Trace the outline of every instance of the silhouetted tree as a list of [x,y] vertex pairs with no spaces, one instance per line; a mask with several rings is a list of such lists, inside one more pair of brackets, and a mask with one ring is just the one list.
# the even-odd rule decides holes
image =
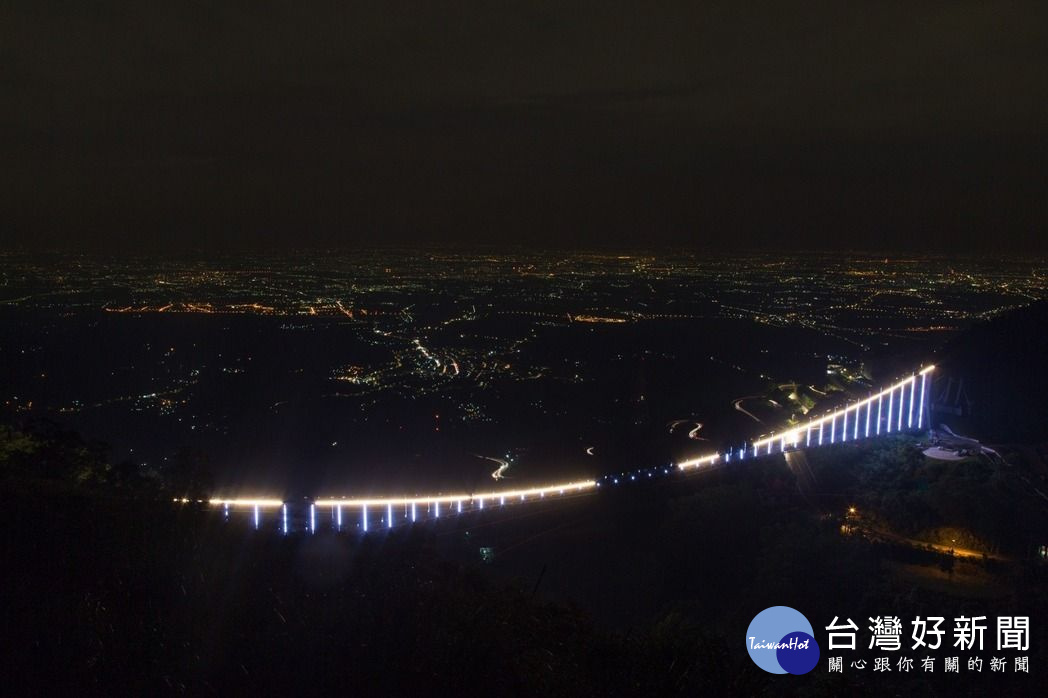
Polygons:
[[171,460],[169,465],[162,473],[165,486],[177,496],[192,498],[201,498],[209,495],[213,489],[214,475],[209,459],[204,452],[196,448],[183,448],[177,452]]

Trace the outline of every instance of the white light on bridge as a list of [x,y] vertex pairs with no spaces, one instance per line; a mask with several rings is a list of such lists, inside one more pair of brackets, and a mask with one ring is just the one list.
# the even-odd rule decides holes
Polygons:
[[903,416],[904,390],[904,386],[899,389],[900,394],[898,406],[898,418],[897,431],[901,431],[903,423]]
[[[898,422],[897,430],[902,428],[902,413],[905,388],[907,384],[913,385],[916,376],[910,376],[904,380],[896,382],[888,388],[859,402],[820,418],[811,420],[797,429],[805,429],[805,445],[809,448],[814,440],[821,446],[827,439],[825,424],[829,421],[833,432],[830,436],[831,442],[836,442],[836,419],[842,418],[841,440],[845,442],[848,438],[848,427],[850,424],[852,438],[859,439],[859,421],[862,409],[866,408],[866,437],[870,435],[869,427],[872,420],[873,401],[878,401],[877,430],[879,435],[881,423],[887,424],[889,430],[895,429],[892,422]],[[753,444],[753,455],[761,455],[761,447],[767,444],[767,453],[771,454],[777,441],[781,444],[783,432],[761,438]],[[900,393],[900,399],[897,408],[893,404],[891,423],[883,420],[883,399],[886,394],[891,398],[897,389]],[[819,428],[819,437],[815,439],[812,432]],[[786,442],[790,442],[791,437],[787,436]],[[921,372],[927,373],[928,369]]]
[[[826,420],[831,422],[830,442],[836,442],[836,418],[842,416],[842,442],[848,439],[849,412],[854,412],[851,423],[853,440],[859,438],[860,409],[866,408],[864,435],[869,438],[873,411],[873,401],[877,401],[876,434],[881,434],[881,424],[886,424],[886,431],[902,430],[904,421],[903,409],[907,410],[905,424],[912,429],[914,403],[917,399],[915,374],[858,403],[785,432],[780,432],[753,442],[753,457],[760,456],[761,445],[767,445],[767,454],[772,455],[776,441],[783,453],[787,443],[798,446],[801,430],[805,430],[805,447],[811,446],[814,428],[818,428],[818,445],[824,444]],[[417,522],[417,502],[433,507],[434,517],[439,517],[441,503],[455,503],[458,512],[462,513],[462,501],[467,498],[475,502],[477,509],[483,509],[485,499],[497,497],[500,505],[504,505],[507,497],[519,497],[522,502],[536,494],[541,500],[548,493],[564,494],[569,489],[578,492],[594,489],[600,485],[596,481],[590,480],[522,490],[509,490],[479,493],[409,498],[330,499],[314,501],[310,506],[310,531],[316,532],[315,506],[332,506],[341,531],[341,507],[362,507],[362,526],[367,529],[367,506],[386,506],[388,527],[393,527],[393,504],[405,504],[405,517]],[[221,505],[227,518],[232,507],[253,508],[255,529],[260,528],[262,508],[283,507],[282,521],[285,532],[289,530],[285,503],[280,499],[247,498],[229,499],[216,498],[209,500],[211,505]],[[920,397],[917,403],[917,428],[923,428],[928,374],[936,368],[932,365],[922,368]],[[676,463],[680,470],[714,464],[723,454],[712,454]],[[887,420],[883,419],[883,399],[886,394],[889,399]],[[737,457],[743,461],[748,450],[744,444]],[[735,451],[731,448],[722,457],[728,463]],[[909,404],[905,405],[907,384],[909,388]],[[895,404],[894,394],[898,389],[899,401]],[[189,500],[174,498],[176,503]],[[619,477],[611,479],[617,485]],[[630,479],[635,479],[635,470]]]
[[315,509],[316,505],[313,502],[310,506],[310,527],[311,533],[316,533]]
[[[278,508],[283,505],[283,500],[277,499],[247,498],[224,499],[220,498],[213,498],[209,500],[209,504],[214,506],[221,505],[228,507],[239,508],[241,507]],[[189,500],[180,500],[184,502]]]
[[[405,518],[409,515],[409,506],[413,503],[421,503],[430,506],[438,502],[456,505],[461,510],[462,500],[491,500],[497,498],[503,501],[508,497],[520,497],[543,496],[547,494],[563,492],[582,492],[596,487],[596,481],[589,480],[561,483],[548,486],[525,489],[477,492],[470,494],[457,494],[408,498],[401,497],[397,498],[321,499],[316,500],[317,506],[335,506],[340,504],[347,507],[378,506],[403,503],[405,507]],[[701,460],[709,460],[709,456]]]
[[286,534],[289,532],[288,521],[288,516],[287,505],[283,503],[282,508],[282,523],[283,533]]
[[[712,454],[703,456],[684,461],[678,463],[677,467],[682,470],[689,468],[696,468],[705,465],[711,465],[720,457],[719,454]],[[617,479],[615,481],[617,484]]]
[[921,376],[922,381],[921,384],[921,389],[920,404],[918,408],[918,429],[923,428],[923,412],[925,401],[925,391],[927,375],[923,370]]
[[907,428],[913,428],[913,406],[916,386],[916,382],[914,378],[910,378],[910,395],[907,420]]
[[887,427],[887,433],[891,433],[892,425],[893,410],[894,394],[894,389],[888,393],[889,400],[888,404]]

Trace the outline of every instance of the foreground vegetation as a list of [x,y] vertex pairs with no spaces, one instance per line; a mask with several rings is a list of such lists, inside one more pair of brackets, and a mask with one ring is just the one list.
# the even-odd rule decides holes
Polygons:
[[913,437],[902,435],[826,447],[806,453],[826,506],[855,506],[864,518],[878,526],[903,536],[1003,555],[1020,559],[1034,557],[1039,546],[1048,544],[1048,510],[1028,485],[1019,479],[1007,463],[976,455],[959,461],[943,461],[925,457]]

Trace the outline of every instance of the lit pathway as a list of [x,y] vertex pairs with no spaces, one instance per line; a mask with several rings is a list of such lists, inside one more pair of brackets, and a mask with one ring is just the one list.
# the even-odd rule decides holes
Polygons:
[[227,518],[232,510],[249,510],[256,529],[262,526],[263,512],[278,511],[280,530],[287,534],[293,527],[292,515],[305,516],[305,530],[316,532],[326,514],[330,516],[330,526],[337,530],[356,530],[364,533],[377,529],[510,505],[591,494],[600,488],[650,480],[658,477],[771,455],[902,432],[924,429],[928,376],[935,366],[927,366],[870,397],[806,422],[721,453],[712,453],[681,461],[671,466],[660,466],[607,475],[597,480],[580,480],[529,488],[463,493],[381,497],[355,497],[335,496],[318,498],[309,503],[307,512],[289,512],[289,503],[273,498],[212,498],[209,504],[223,509]]

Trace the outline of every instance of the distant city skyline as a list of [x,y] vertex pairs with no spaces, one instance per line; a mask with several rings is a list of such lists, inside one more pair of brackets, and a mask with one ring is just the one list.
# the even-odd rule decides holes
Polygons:
[[592,478],[636,466],[731,449],[796,416],[868,397],[869,392],[930,361],[945,342],[974,325],[1046,297],[1048,261],[906,257],[887,262],[867,255],[690,255],[362,251],[355,254],[239,254],[209,259],[0,254],[0,355],[12,371],[0,408],[25,419],[53,417],[116,445],[118,454],[148,468],[163,468],[188,444],[206,450],[231,488],[239,483],[336,491],[351,485],[385,493],[395,480],[405,488],[489,485],[495,464],[512,463],[509,486]]

